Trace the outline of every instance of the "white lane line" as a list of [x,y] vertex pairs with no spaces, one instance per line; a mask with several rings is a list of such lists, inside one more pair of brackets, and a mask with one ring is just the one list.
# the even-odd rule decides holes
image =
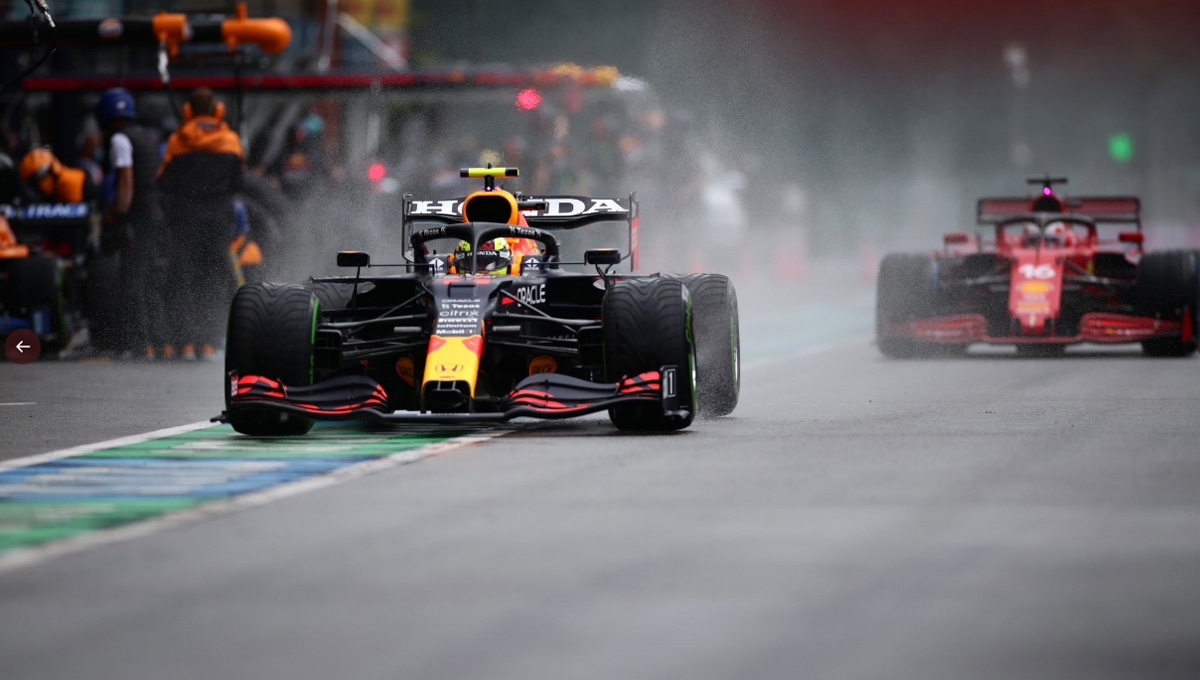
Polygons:
[[803,348],[769,357],[759,358],[752,361],[743,363],[742,370],[755,369],[774,364],[781,361],[792,360],[820,354],[855,345],[869,345],[874,339],[874,334],[863,335],[853,339]]
[[[380,458],[372,459],[340,468],[325,474],[308,477],[289,483],[219,501],[208,503],[195,508],[129,524],[79,535],[60,541],[27,548],[19,548],[0,555],[0,574],[40,564],[58,557],[105,545],[123,542],[157,533],[176,526],[268,504],[275,501],[324,488],[421,460],[508,434],[517,430],[497,430],[460,436]],[[164,431],[176,434],[212,425],[206,421],[141,435],[69,450],[74,455],[93,450],[143,441],[163,436]],[[61,451],[43,455],[49,460],[65,457]]]
[[11,406],[27,406],[36,405],[36,402],[0,402],[0,407]]
[[130,445],[214,426],[215,424],[207,420],[198,422],[105,441],[96,443],[83,445],[46,453],[0,461],[0,472],[26,467],[42,463],[85,454],[104,449]]

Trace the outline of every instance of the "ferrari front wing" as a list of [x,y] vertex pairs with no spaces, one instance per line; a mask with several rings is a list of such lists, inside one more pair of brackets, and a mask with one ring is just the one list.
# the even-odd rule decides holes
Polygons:
[[1184,321],[1177,321],[1105,312],[1093,312],[1082,315],[1077,335],[1035,334],[999,336],[988,335],[986,318],[981,314],[970,313],[922,319],[892,325],[884,331],[889,336],[904,337],[925,342],[944,344],[964,344],[978,342],[994,344],[1054,344],[1091,343],[1129,343],[1164,337],[1182,337],[1185,341],[1191,339],[1195,331],[1190,324],[1190,315],[1185,315]]

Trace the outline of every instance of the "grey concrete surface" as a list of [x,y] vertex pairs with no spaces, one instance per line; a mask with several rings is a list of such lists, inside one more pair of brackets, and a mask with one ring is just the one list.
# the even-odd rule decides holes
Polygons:
[[223,407],[221,390],[223,362],[152,362],[106,360],[60,361],[40,359],[26,366],[0,360],[0,460],[40,453],[206,420],[220,413]]
[[747,369],[742,402],[734,415],[670,436],[620,436],[602,419],[551,424],[318,492],[70,556],[0,577],[0,677],[10,680],[65,678],[563,678],[1100,679],[1200,677],[1200,380],[1200,360],[1150,360],[1130,352],[1100,352],[1054,360],[1019,359],[1005,354],[934,362],[887,362],[868,344],[856,341],[826,352],[763,361]]

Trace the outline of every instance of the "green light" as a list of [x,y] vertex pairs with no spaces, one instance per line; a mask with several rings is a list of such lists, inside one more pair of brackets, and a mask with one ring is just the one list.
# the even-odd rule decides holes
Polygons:
[[1122,132],[1113,134],[1109,138],[1109,145],[1108,145],[1110,157],[1115,161],[1121,163],[1126,163],[1132,160],[1134,153],[1134,144],[1131,135]]

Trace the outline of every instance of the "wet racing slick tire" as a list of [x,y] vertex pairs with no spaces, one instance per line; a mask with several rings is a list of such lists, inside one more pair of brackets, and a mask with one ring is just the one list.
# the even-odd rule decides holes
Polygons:
[[729,278],[725,275],[700,273],[679,276],[689,291],[691,299],[696,348],[697,398],[700,418],[720,417],[732,413],[738,402],[740,390],[740,334],[736,290]]
[[[313,383],[313,341],[320,310],[320,302],[314,293],[300,284],[246,284],[238,289],[231,304],[226,342],[225,381],[232,370],[240,376],[257,375],[277,380],[289,386],[307,386]],[[254,436],[294,436],[306,434],[313,427],[313,420],[289,414],[254,411],[229,411],[230,387],[226,382],[224,389],[229,422],[238,433]]]
[[628,431],[670,431],[684,428],[691,424],[696,411],[695,392],[695,349],[693,340],[691,302],[686,286],[679,279],[657,277],[646,279],[633,279],[615,282],[608,290],[602,303],[602,317],[606,379],[615,383],[624,377],[657,370],[666,365],[675,365],[677,370],[676,390],[680,407],[687,410],[686,418],[669,418],[658,403],[638,403],[616,406],[609,410],[610,419],[618,429]]
[[952,352],[959,346],[942,348],[937,345],[912,338],[888,334],[887,329],[891,326],[933,316],[936,310],[935,287],[936,273],[934,259],[931,255],[919,254],[891,253],[881,261],[877,282],[876,323],[876,336],[878,345],[882,353],[889,358],[917,358]]
[[1142,341],[1144,354],[1157,357],[1177,357],[1188,356],[1197,350],[1197,305],[1200,282],[1197,254],[1191,251],[1173,250],[1144,254],[1140,261],[1137,274],[1137,313],[1142,316],[1184,322],[1185,327],[1191,326],[1191,337],[1186,341],[1182,338],[1159,338]]

